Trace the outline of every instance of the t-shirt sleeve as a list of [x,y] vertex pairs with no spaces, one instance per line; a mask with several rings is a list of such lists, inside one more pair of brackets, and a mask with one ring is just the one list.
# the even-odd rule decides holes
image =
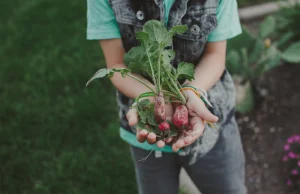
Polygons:
[[237,2],[236,0],[220,0],[216,15],[217,19],[218,25],[209,35],[208,38],[208,42],[213,42],[225,40],[232,38],[238,35],[242,32],[241,26],[239,18]]
[[87,39],[90,40],[98,40],[105,39],[120,38],[120,34],[118,26],[116,20],[115,16],[111,7],[107,0],[87,0]]

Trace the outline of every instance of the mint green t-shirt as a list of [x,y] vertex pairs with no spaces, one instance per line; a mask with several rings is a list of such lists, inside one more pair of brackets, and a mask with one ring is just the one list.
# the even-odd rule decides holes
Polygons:
[[[119,38],[121,37],[118,27],[116,19],[114,13],[107,0],[87,0],[87,40],[97,40]],[[213,42],[226,40],[234,37],[238,35],[242,32],[238,14],[237,4],[236,0],[220,0],[216,15],[218,26],[209,34],[208,38],[208,42]],[[155,144],[151,145],[146,142],[144,143],[139,143],[137,140],[135,135],[121,128],[120,133],[121,138],[130,144],[137,147],[147,150],[155,150],[167,152],[172,152],[172,148],[170,146],[166,146],[163,148],[158,148]],[[175,0],[164,0],[165,12],[165,21],[167,24],[169,12]]]
[[[87,39],[92,40],[99,40],[104,39],[119,38],[121,37],[116,20],[114,13],[107,0],[87,0]],[[226,40],[234,37],[242,32],[240,23],[238,15],[237,2],[236,0],[220,0],[216,15],[218,23],[218,27],[209,34],[208,41],[211,42]],[[165,19],[167,22],[169,12],[175,0],[164,0],[165,12]]]

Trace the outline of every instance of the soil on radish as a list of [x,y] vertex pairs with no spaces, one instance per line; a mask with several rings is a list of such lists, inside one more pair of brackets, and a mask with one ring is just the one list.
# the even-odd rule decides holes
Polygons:
[[175,114],[174,112],[173,119],[173,124],[179,129],[184,129],[188,124],[188,110],[186,106],[185,105],[181,105],[177,107],[176,106]]

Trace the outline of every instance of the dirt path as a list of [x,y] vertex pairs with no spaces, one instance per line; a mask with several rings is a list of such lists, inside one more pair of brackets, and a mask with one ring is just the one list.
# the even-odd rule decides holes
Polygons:
[[268,73],[259,81],[259,85],[266,89],[268,93],[264,100],[261,103],[251,114],[244,115],[242,116],[238,115],[238,122],[240,126],[247,161],[246,174],[246,180],[249,192],[249,194],[284,194],[288,193],[285,184],[284,178],[281,172],[282,166],[281,160],[283,147],[287,137],[295,133],[300,133],[300,65],[284,65]]

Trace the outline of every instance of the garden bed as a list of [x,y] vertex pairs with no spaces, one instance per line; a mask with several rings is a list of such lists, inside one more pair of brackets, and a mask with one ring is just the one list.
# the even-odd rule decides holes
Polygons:
[[282,174],[281,170],[283,166],[281,160],[283,153],[283,147],[288,137],[293,134],[300,133],[299,124],[300,126],[300,105],[299,101],[300,97],[300,77],[299,79],[300,66],[296,65],[284,65],[273,70],[265,74],[259,81],[259,86],[265,88],[267,92],[267,94],[255,110],[248,114],[244,115],[237,115],[237,119],[240,127],[246,158],[246,183],[250,194],[284,194],[288,193],[285,178]]

